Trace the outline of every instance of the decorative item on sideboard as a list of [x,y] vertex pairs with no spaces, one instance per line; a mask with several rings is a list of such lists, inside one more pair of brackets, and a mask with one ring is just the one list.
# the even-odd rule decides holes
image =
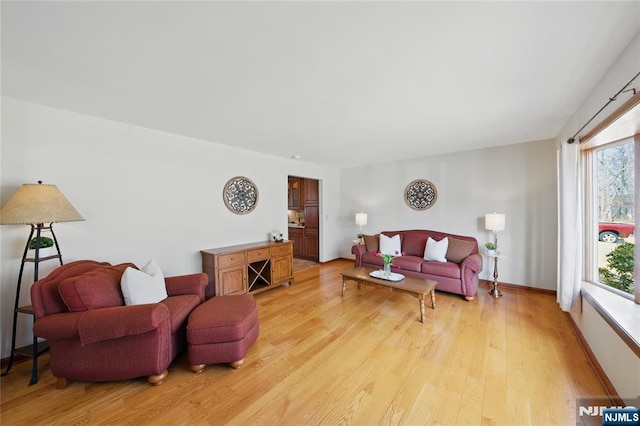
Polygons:
[[271,241],[276,242],[283,242],[283,232],[281,231],[274,231],[270,233],[271,237]]

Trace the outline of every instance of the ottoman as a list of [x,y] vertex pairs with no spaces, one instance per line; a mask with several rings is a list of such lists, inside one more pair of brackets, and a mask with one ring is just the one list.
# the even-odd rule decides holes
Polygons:
[[188,361],[193,372],[201,373],[206,364],[225,363],[230,363],[231,367],[237,368],[243,363],[246,352],[257,339],[259,331],[258,309],[254,296],[250,294],[213,297],[194,309],[189,316],[186,332],[188,347]]

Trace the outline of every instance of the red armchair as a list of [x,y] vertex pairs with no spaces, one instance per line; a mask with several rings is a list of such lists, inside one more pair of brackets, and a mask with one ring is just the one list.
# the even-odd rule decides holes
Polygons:
[[50,363],[52,374],[58,378],[57,388],[64,388],[68,380],[97,381],[121,380],[146,376],[151,384],[160,385],[168,375],[167,368],[182,348],[186,348],[186,330],[187,318],[192,310],[204,301],[204,292],[208,277],[203,273],[165,278],[166,288],[169,297],[159,303],[125,306],[120,289],[120,278],[124,269],[132,264],[113,265],[87,260],[81,260],[61,266],[42,279],[34,283],[30,291],[35,316],[34,335],[47,339],[50,347]]

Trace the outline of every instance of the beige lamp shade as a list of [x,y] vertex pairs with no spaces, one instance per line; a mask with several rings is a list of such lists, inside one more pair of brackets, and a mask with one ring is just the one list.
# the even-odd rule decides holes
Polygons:
[[505,214],[490,213],[485,215],[485,229],[490,230],[495,232],[505,230],[505,223],[506,219]]
[[0,224],[39,224],[59,222],[84,221],[84,219],[59,190],[55,185],[45,184],[40,183],[36,184],[23,184],[18,190],[0,210]]
[[367,225],[367,214],[362,212],[360,212],[355,214],[355,221],[356,225],[362,226]]

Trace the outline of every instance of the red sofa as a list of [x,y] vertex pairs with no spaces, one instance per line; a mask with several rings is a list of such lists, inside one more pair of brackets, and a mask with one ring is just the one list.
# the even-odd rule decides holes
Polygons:
[[65,387],[67,380],[96,381],[113,381],[148,376],[148,381],[155,385],[161,384],[168,374],[167,368],[181,349],[186,348],[186,327],[189,313],[204,301],[204,291],[207,284],[207,277],[204,273],[164,278],[169,297],[159,303],[125,306],[120,287],[120,277],[127,266],[136,267],[132,264],[110,265],[109,263],[81,260],[60,266],[44,278],[35,282],[31,288],[31,298],[35,316],[34,335],[47,339],[50,347],[50,366],[53,375],[58,378],[57,388]]
[[[475,298],[479,282],[478,274],[482,271],[482,258],[478,251],[478,244],[476,238],[427,230],[404,230],[402,231],[386,231],[381,233],[389,237],[399,234],[403,256],[397,257],[393,260],[394,267],[393,271],[405,275],[425,278],[437,281],[436,289],[462,295],[469,301]],[[355,256],[355,267],[361,266],[379,269],[383,266],[383,260],[376,255],[378,248],[377,242],[378,234],[374,236],[365,236],[365,244],[357,244],[352,247],[352,252]],[[439,242],[447,236],[449,240],[449,249],[446,257],[448,262],[427,261],[423,258],[428,237]]]

